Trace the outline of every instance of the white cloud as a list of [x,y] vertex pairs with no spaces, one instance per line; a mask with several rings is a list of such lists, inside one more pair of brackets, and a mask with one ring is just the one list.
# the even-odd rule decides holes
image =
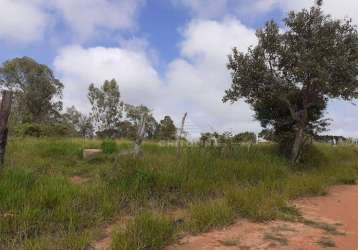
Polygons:
[[[308,8],[314,5],[315,0],[242,0],[171,0],[175,3],[186,7],[192,11],[196,17],[207,18],[221,18],[230,14],[235,14],[254,15],[262,14],[275,9],[280,9],[285,12],[292,10],[300,10],[303,8]],[[341,19],[348,17],[352,18],[355,23],[358,24],[358,0],[323,0],[323,9],[327,14],[331,14],[333,17]]]
[[41,39],[49,22],[49,16],[43,12],[40,5],[36,1],[22,0],[0,0],[0,40],[4,40],[7,42],[25,43],[37,41],[37,40]]
[[242,131],[243,130],[258,130],[258,123],[252,122],[252,113],[248,105],[242,102],[233,105],[227,104],[223,104],[221,100],[224,94],[224,90],[230,87],[230,77],[229,72],[226,68],[227,56],[236,45],[243,52],[251,45],[256,43],[255,31],[247,28],[236,19],[226,19],[222,21],[202,20],[198,19],[192,21],[186,28],[183,33],[183,41],[181,44],[181,51],[182,57],[175,60],[170,64],[166,76],[166,81],[169,85],[169,93],[174,96],[171,106],[182,107],[180,111],[182,113],[188,111],[192,121],[196,127],[207,131],[213,128],[221,131],[226,130]]
[[184,112],[189,112],[190,130],[193,134],[202,131],[208,131],[212,128],[219,130],[258,130],[258,125],[253,120],[249,106],[241,102],[235,105],[225,104],[221,102],[225,90],[230,84],[230,76],[226,66],[226,57],[234,46],[238,46],[242,50],[246,50],[249,45],[256,43],[254,31],[247,28],[235,19],[227,19],[221,22],[205,20],[197,20],[190,22],[183,32],[183,41],[180,45],[181,56],[170,63],[166,72],[160,77],[154,67],[147,53],[138,45],[138,41],[134,40],[136,50],[132,50],[130,45],[120,48],[109,48],[99,47],[87,49],[79,46],[66,47],[60,51],[54,62],[56,72],[60,75],[62,80],[65,84],[65,104],[70,105],[74,104],[84,111],[89,111],[89,104],[86,98],[88,85],[92,82],[100,84],[106,79],[117,78],[123,98],[126,102],[137,104],[145,104],[154,109],[157,118],[169,113],[177,122]]
[[345,136],[348,137],[353,137],[358,138],[358,130],[357,126],[358,122],[358,104],[356,100],[355,105],[351,103],[337,100],[332,100],[328,106],[327,117],[332,119],[331,125],[329,128],[328,134]]
[[42,38],[46,31],[50,30],[56,23],[61,25],[62,23],[72,31],[74,40],[82,42],[92,37],[102,35],[102,31],[114,31],[133,28],[135,25],[135,20],[138,9],[146,0],[51,0],[0,0],[0,40],[5,40],[11,42],[24,43],[28,43],[36,41]]
[[65,22],[77,35],[81,39],[85,39],[95,35],[97,31],[102,29],[115,30],[133,28],[135,16],[138,8],[143,2],[143,0],[117,0],[115,1],[109,0],[49,0],[46,2],[49,7],[53,9],[62,17]]
[[[354,23],[358,24],[358,0],[339,0],[341,1],[333,0],[323,0],[323,9],[326,14],[330,14],[336,18],[343,19],[347,17],[352,18]],[[275,0],[279,7],[286,11],[295,10],[299,10],[303,8],[308,8],[313,5],[314,1],[312,0],[302,0],[298,1],[286,0]]]
[[[341,1],[333,0],[324,0],[322,8],[325,14],[329,14],[338,19],[351,18],[355,24],[358,24],[358,1],[354,0],[339,0]],[[298,11],[304,8],[309,8],[315,4],[315,0],[301,0],[297,1],[287,0],[256,0],[251,3],[256,8],[252,8],[252,11],[258,10],[267,11],[271,10],[275,8],[280,9],[285,12],[292,11],[290,10]]]
[[151,99],[156,99],[160,89],[160,80],[158,75],[145,54],[140,51],[133,51],[128,49],[96,47],[87,49],[80,46],[71,46],[62,49],[54,60],[55,70],[60,76],[65,85],[64,97],[64,101],[67,106],[74,104],[87,113],[90,109],[87,99],[87,93],[89,84],[93,83],[98,86],[106,80],[116,79],[119,85],[122,96],[126,102],[137,104],[149,104]]
[[[203,131],[216,130],[222,131],[231,130],[235,132],[247,130],[260,131],[259,123],[253,121],[253,113],[248,105],[241,101],[233,105],[221,103],[225,88],[229,88],[231,80],[228,70],[226,68],[227,56],[235,45],[244,52],[249,46],[257,43],[254,30],[248,28],[237,19],[225,17],[218,20],[203,19],[203,15],[192,20],[182,31],[182,40],[179,44],[180,56],[172,61],[161,75],[156,71],[152,58],[148,52],[150,48],[148,44],[139,39],[122,43],[122,48],[108,48],[102,47],[86,48],[79,46],[72,46],[64,48],[60,51],[54,63],[56,72],[60,74],[62,80],[65,84],[65,101],[66,105],[74,104],[84,111],[89,111],[89,104],[86,97],[88,85],[92,82],[100,85],[104,80],[114,78],[118,81],[123,98],[127,102],[135,104],[144,104],[154,109],[158,119],[165,114],[171,115],[177,123],[184,112],[188,112],[189,132],[196,134]],[[340,106],[336,103],[330,105],[329,114],[335,121],[332,125],[332,133],[358,135],[358,131],[354,127],[352,122],[342,118],[342,110],[348,110],[346,106]],[[273,0],[269,3],[262,0],[256,2],[257,11],[266,11],[274,6],[277,1],[282,1],[281,9],[300,8],[300,5],[294,6],[282,0]],[[201,4],[200,0],[191,2],[197,4]],[[190,5],[190,1],[185,1]]]

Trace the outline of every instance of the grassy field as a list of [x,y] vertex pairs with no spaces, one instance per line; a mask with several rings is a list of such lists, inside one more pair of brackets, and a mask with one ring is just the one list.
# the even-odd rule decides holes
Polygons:
[[[295,220],[298,216],[298,211],[289,205],[289,201],[298,197],[324,194],[328,186],[336,184],[353,184],[358,178],[358,148],[354,146],[345,146],[315,145],[305,155],[306,162],[293,168],[277,151],[275,145],[236,146],[232,148],[211,148],[189,147],[184,149],[180,159],[176,159],[175,147],[161,147],[153,142],[144,144],[145,158],[135,160],[128,156],[118,157],[116,152],[90,160],[82,160],[81,153],[83,142],[79,139],[12,139],[9,143],[5,167],[0,172],[0,249],[62,249],[89,249],[91,242],[102,238],[105,225],[122,218],[128,218],[126,224],[118,227],[113,236],[112,249],[134,250],[139,249],[154,250],[161,249],[175,240],[178,235],[184,232],[198,233],[230,224],[238,217],[244,217],[257,221],[280,219]],[[86,141],[86,148],[101,148],[101,141]],[[129,142],[118,142],[118,151],[125,150],[130,146]],[[80,178],[81,183],[74,182],[73,177]]]

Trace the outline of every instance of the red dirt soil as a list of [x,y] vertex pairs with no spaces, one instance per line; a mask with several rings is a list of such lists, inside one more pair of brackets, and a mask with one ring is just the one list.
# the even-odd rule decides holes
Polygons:
[[236,223],[222,230],[213,231],[208,233],[196,236],[187,236],[180,240],[178,244],[167,248],[167,250],[231,250],[235,249],[246,250],[262,250],[266,249],[275,250],[309,250],[328,249],[351,250],[358,250],[358,185],[350,186],[337,186],[330,189],[328,196],[300,199],[294,203],[299,208],[303,215],[311,223],[295,223],[280,221],[275,221],[267,223],[253,223],[246,220],[240,220]]

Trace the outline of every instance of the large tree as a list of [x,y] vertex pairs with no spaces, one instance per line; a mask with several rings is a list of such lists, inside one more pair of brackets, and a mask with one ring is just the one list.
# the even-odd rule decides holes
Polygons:
[[114,79],[110,81],[106,80],[103,85],[98,88],[91,84],[89,87],[88,97],[91,104],[92,108],[91,116],[96,125],[96,129],[100,131],[113,131],[117,130],[119,125],[121,121],[123,109],[123,103],[120,98],[120,93],[119,88],[117,83]]
[[254,47],[249,48],[247,53],[241,53],[235,47],[229,58],[228,67],[232,75],[232,83],[231,88],[227,90],[223,100],[235,102],[242,98],[253,107],[257,118],[264,128],[273,129],[274,136],[283,148],[289,149],[291,160],[295,162],[299,161],[308,136],[319,132],[325,129],[327,125],[326,120],[322,119],[329,99],[338,98],[345,100],[351,100],[358,96],[358,41],[357,28],[348,20],[335,20],[331,16],[323,14],[320,6],[321,0],[317,6],[297,12],[290,12],[284,20],[286,27],[280,30],[279,26],[273,21],[268,22],[264,28],[257,31],[258,45]]
[[36,61],[28,57],[21,58],[17,58],[4,62],[0,69],[0,83],[1,87],[9,89],[14,92],[14,103],[13,107],[15,116],[19,122],[37,122],[35,123],[47,122],[54,118],[58,117],[59,113],[62,109],[62,104],[61,100],[62,96],[63,84],[57,79],[55,77],[51,69],[45,65],[37,63]]

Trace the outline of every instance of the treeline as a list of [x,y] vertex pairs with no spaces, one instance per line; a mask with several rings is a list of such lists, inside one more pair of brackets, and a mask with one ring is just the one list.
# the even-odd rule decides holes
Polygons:
[[251,132],[247,132],[239,133],[235,135],[233,133],[229,132],[220,133],[214,132],[215,133],[205,132],[207,133],[202,133],[200,139],[200,143],[205,146],[210,145],[210,146],[214,146],[218,144],[223,144],[223,143],[227,144],[234,143],[255,143],[257,142],[257,138],[255,133]]
[[92,137],[94,136],[116,138],[126,138],[131,139],[135,138],[142,115],[146,116],[145,136],[150,139],[159,139],[170,140],[175,139],[177,130],[171,117],[166,116],[158,122],[154,117],[151,109],[143,105],[137,106],[125,103],[122,101],[118,85],[115,80],[106,81],[98,88],[94,84],[90,84],[88,90],[88,98],[92,107],[90,114],[87,115],[82,113],[74,106],[68,107],[64,110],[62,101],[64,85],[55,77],[53,72],[48,66],[37,63],[34,59],[27,57],[17,58],[4,62],[0,68],[0,85],[2,89],[10,89],[13,93],[13,100],[12,111],[9,124],[10,132],[17,136],[75,136]]

